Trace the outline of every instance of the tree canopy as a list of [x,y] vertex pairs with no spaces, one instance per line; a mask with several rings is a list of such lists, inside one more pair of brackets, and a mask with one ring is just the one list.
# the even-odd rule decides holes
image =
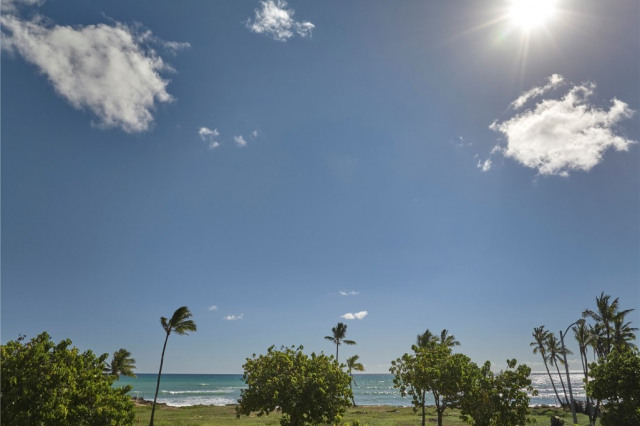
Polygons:
[[323,354],[317,355],[313,353],[309,356],[302,352],[303,347],[283,347],[278,351],[272,345],[264,355],[248,357],[243,367],[244,371],[243,379],[248,388],[242,390],[236,411],[238,417],[256,412],[259,417],[277,410],[283,413],[281,425],[296,425],[327,423],[333,423],[339,420],[351,402],[350,376],[342,370],[335,359]]
[[23,337],[1,346],[2,363],[1,368],[1,416],[3,424],[12,425],[123,425],[132,424],[135,417],[133,401],[126,393],[130,391],[130,386],[112,388],[115,376],[105,375],[103,371],[108,354],[97,356],[90,350],[81,353],[77,348],[71,347],[72,341],[67,339],[55,344],[47,333],[43,333],[25,343]]
[[415,411],[421,408],[422,416],[422,425],[425,426],[425,409],[427,393],[431,393],[435,402],[438,419],[438,425],[442,426],[442,420],[445,409],[455,406],[458,402],[465,384],[469,382],[473,364],[469,358],[462,354],[452,354],[451,348],[445,344],[440,344],[438,340],[433,340],[423,347],[412,345],[413,354],[406,353],[400,358],[392,362],[390,372],[395,375],[394,386],[399,389],[402,396],[411,395]]
[[634,426],[640,425],[640,353],[634,349],[628,348],[620,350],[615,349],[605,358],[601,358],[597,364],[593,362],[589,373],[592,379],[587,385],[587,393],[598,400],[605,400],[601,421],[603,426],[623,425]]
[[475,426],[487,426],[491,425],[512,426],[524,424],[529,413],[529,392],[536,393],[532,386],[530,377],[531,369],[523,364],[516,367],[517,360],[507,360],[508,369],[495,374],[491,371],[491,363],[487,360],[482,368],[475,367],[472,378],[465,389],[460,405],[463,419]]

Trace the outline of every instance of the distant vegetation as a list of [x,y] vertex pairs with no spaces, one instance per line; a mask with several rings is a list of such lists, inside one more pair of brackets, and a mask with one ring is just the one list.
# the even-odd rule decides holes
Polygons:
[[459,408],[461,413],[460,417],[467,422],[477,426],[499,425],[503,426],[518,425],[526,422],[529,411],[529,399],[528,392],[534,392],[529,377],[531,370],[525,365],[516,366],[517,360],[508,360],[508,370],[495,374],[491,370],[491,364],[487,361],[481,369],[465,355],[453,352],[452,347],[461,345],[445,328],[438,337],[428,330],[418,336],[416,345],[412,346],[413,353],[407,353],[393,362],[389,372],[395,375],[394,384],[403,396],[407,395],[411,396],[415,411],[421,410],[422,426],[426,425],[427,395],[431,394],[435,404],[438,426],[442,426],[445,409]]
[[[129,394],[130,386],[115,388],[111,386],[121,375],[134,376],[135,362],[130,352],[122,348],[114,352],[111,361],[107,364],[108,354],[97,356],[90,351],[80,353],[67,338],[56,345],[45,331],[28,342],[22,336],[1,346],[1,416],[3,424],[90,425],[131,425],[138,414],[150,412],[150,425],[153,425],[165,351],[170,333],[183,334],[197,330],[188,307],[177,308],[170,319],[160,318],[165,335],[153,405],[148,408],[135,408]],[[543,325],[533,328],[533,352],[541,356],[559,404],[565,411],[573,407],[572,417],[582,425],[587,417],[589,424],[640,426],[640,353],[634,342],[637,329],[625,318],[633,310],[620,308],[618,299],[602,293],[596,300],[596,309],[585,309],[580,317],[557,337]],[[555,410],[533,409],[529,408],[529,395],[537,392],[531,387],[530,368],[512,359],[507,361],[507,369],[494,374],[488,361],[480,368],[464,354],[453,351],[461,343],[445,329],[438,335],[428,330],[418,335],[410,352],[391,362],[390,372],[394,375],[394,385],[402,395],[411,397],[414,412],[420,411],[421,425],[426,425],[427,417],[435,415],[439,426],[464,422],[478,426],[499,425],[503,426],[518,425],[540,418],[543,412],[568,418]],[[353,398],[354,372],[365,370],[357,354],[348,357],[345,365],[338,362],[340,344],[355,345],[355,341],[346,339],[347,326],[339,322],[325,338],[336,345],[336,355],[304,354],[302,347],[270,347],[264,355],[254,355],[245,361],[243,379],[247,385],[234,409],[237,419],[257,413],[259,417],[275,412],[280,425],[298,425],[325,423],[340,424],[348,415],[348,424],[392,424],[394,414],[405,409],[356,411],[347,409],[356,404]],[[570,327],[578,344],[587,397],[585,401],[575,401],[567,372],[565,339]],[[213,414],[214,423],[227,422],[227,414]],[[427,395],[435,401],[435,407],[426,407]],[[208,412],[225,413],[230,410],[203,409]],[[192,424],[173,419],[176,424]]]
[[[587,392],[587,397],[583,404],[579,401],[572,400],[572,395],[566,395],[570,384],[568,373],[566,387],[559,366],[565,366],[566,355],[572,353],[543,325],[534,328],[532,335],[534,340],[531,344],[534,353],[541,356],[559,404],[576,412],[584,411],[588,416],[592,426],[596,424],[596,419],[601,416],[602,425],[640,425],[640,354],[637,347],[633,342],[638,328],[632,327],[630,322],[626,321],[626,317],[633,309],[620,310],[618,297],[614,299],[603,292],[596,300],[596,310],[587,309],[582,312],[582,317],[571,324],[564,333],[560,332],[561,342],[571,327],[579,348],[585,387]],[[557,377],[564,393],[561,399],[553,377],[549,369],[549,365],[556,367]],[[597,363],[589,364],[589,351]],[[604,411],[600,406],[605,400]]]

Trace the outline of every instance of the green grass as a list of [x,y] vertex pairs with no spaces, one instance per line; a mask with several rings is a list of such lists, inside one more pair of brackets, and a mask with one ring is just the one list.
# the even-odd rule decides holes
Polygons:
[[[157,407],[154,420],[154,424],[158,426],[171,425],[185,426],[218,425],[279,425],[280,417],[277,413],[273,413],[268,416],[258,417],[254,414],[236,419],[234,406],[196,406],[194,407]],[[390,425],[419,425],[421,419],[419,413],[414,413],[412,408],[384,406],[368,406],[364,407],[353,407],[348,409],[343,419],[342,424],[350,423],[357,419],[361,425],[379,426]],[[551,416],[557,416],[564,420],[566,426],[572,426],[571,413],[557,408],[547,408],[541,407],[532,409],[531,417],[535,419],[538,425],[549,425]],[[446,410],[444,415],[443,424],[449,426],[469,425],[458,418],[459,412],[455,410]],[[146,425],[149,421],[151,410],[150,406],[136,407],[136,424]],[[436,425],[436,418],[435,409],[431,408],[427,410],[427,423]],[[578,414],[578,425],[589,425],[587,416]]]

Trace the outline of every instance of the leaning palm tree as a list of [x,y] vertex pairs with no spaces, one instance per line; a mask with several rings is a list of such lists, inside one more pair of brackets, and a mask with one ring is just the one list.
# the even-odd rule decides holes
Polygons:
[[332,336],[325,336],[325,339],[329,340],[336,344],[336,361],[338,361],[339,345],[342,343],[349,345],[354,345],[357,343],[352,340],[346,340],[345,337],[346,337],[347,325],[340,322],[336,327],[332,327]]
[[533,354],[540,353],[543,360],[544,365],[549,377],[555,394],[559,403],[562,407],[562,400],[561,400],[556,387],[552,376],[550,373],[548,366],[548,357],[546,353],[546,345],[545,343],[550,331],[545,330],[545,326],[543,325],[539,327],[535,327],[532,336],[534,337],[534,341],[529,344],[533,347]]
[[356,406],[353,394],[353,389],[352,384],[357,385],[353,376],[352,371],[364,371],[364,365],[358,361],[359,358],[358,354],[350,357],[346,361],[347,371],[351,379],[350,382],[350,386],[352,393],[351,398],[352,396],[352,402],[354,407]]
[[162,326],[165,331],[166,335],[163,347],[156,389],[151,414],[150,426],[153,426],[154,415],[159,388],[162,369],[164,356],[167,342],[170,334],[174,332],[181,335],[188,334],[187,332],[198,330],[195,323],[192,319],[191,321],[192,314],[186,306],[182,306],[176,310],[169,321],[166,317],[161,317],[160,321]]
[[550,365],[555,365],[562,386],[566,404],[568,406],[570,406],[569,401],[563,379],[559,369],[559,365],[564,365],[564,361],[563,357],[565,353],[568,354],[572,354],[572,352],[565,348],[564,350],[560,345],[558,340],[553,333],[549,333],[546,339],[546,347],[548,355],[548,361]]
[[131,353],[127,350],[122,348],[113,353],[113,357],[110,363],[105,370],[106,373],[115,376],[118,380],[120,377],[120,375],[131,377],[136,377],[132,370],[135,369],[135,359],[131,358]]

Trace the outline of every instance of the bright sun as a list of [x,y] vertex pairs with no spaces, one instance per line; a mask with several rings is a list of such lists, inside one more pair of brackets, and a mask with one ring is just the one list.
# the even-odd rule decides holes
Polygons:
[[555,14],[555,0],[512,0],[509,10],[509,18],[514,24],[525,30],[530,30],[547,22]]

